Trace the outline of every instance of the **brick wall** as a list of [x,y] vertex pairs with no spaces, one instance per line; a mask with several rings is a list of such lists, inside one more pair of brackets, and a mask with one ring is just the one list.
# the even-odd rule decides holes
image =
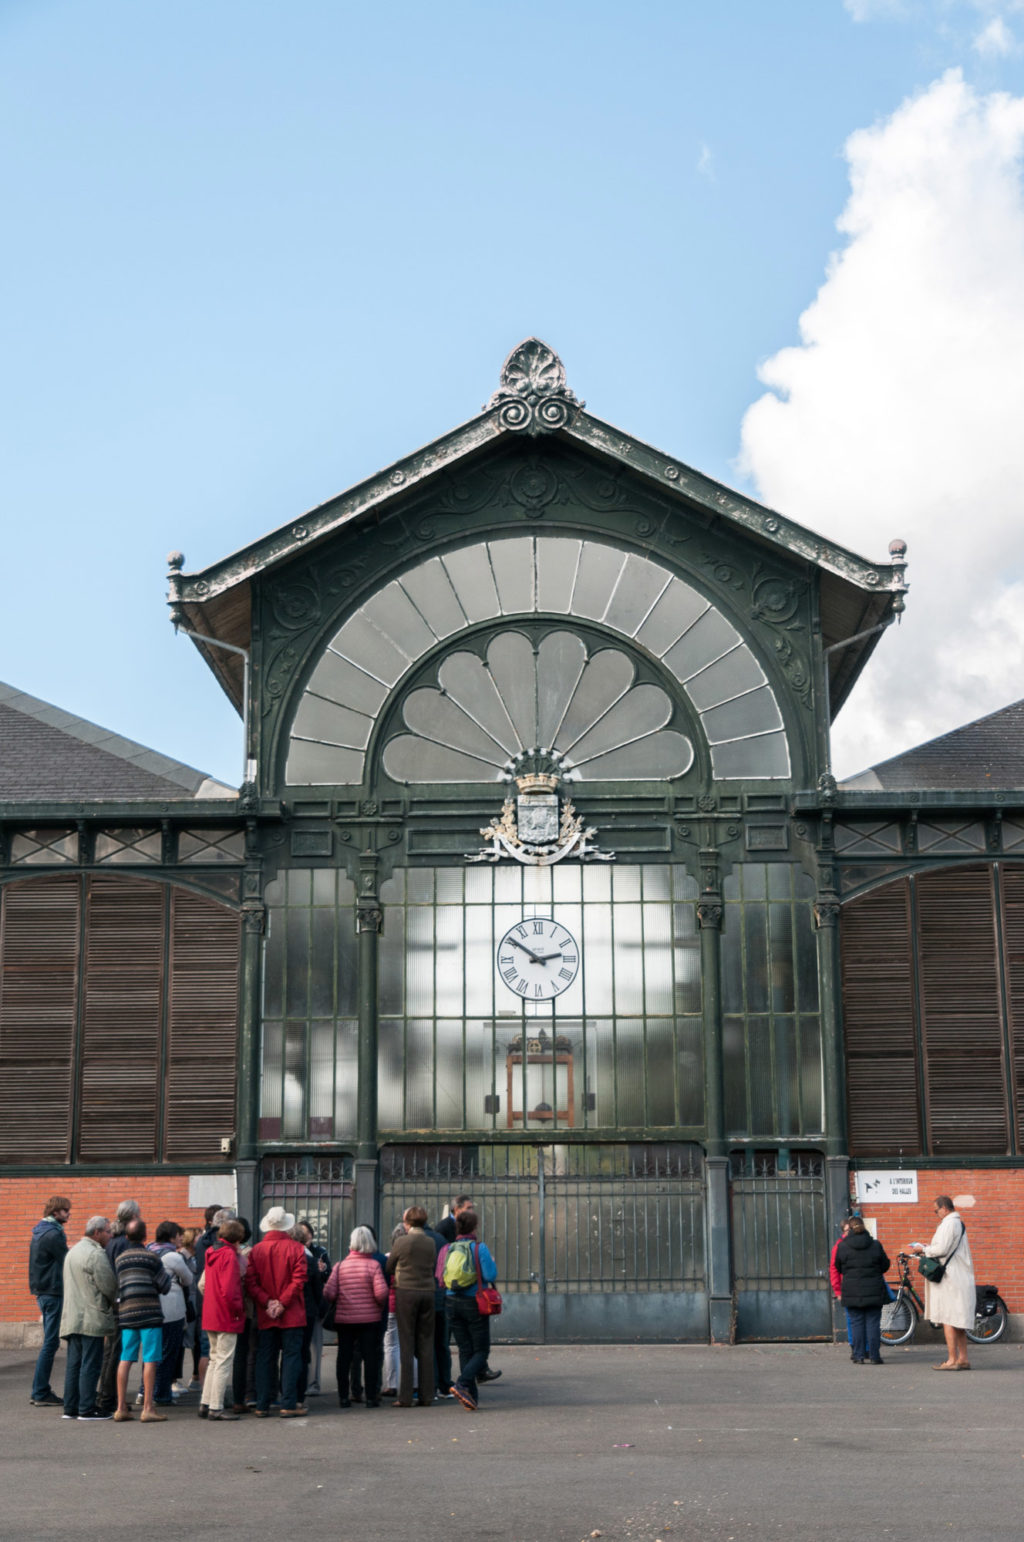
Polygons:
[[892,1260],[913,1241],[928,1243],[935,1230],[934,1197],[945,1193],[954,1199],[966,1225],[977,1283],[996,1285],[1011,1314],[1024,1312],[1024,1254],[1021,1247],[1021,1212],[1024,1205],[1024,1170],[991,1170],[949,1169],[918,1172],[918,1204],[863,1204],[860,1208],[864,1216],[877,1220],[877,1236]]
[[138,1200],[149,1229],[149,1240],[153,1240],[158,1222],[170,1219],[184,1226],[204,1226],[204,1209],[191,1209],[188,1203],[189,1181],[188,1175],[108,1176],[77,1176],[59,1175],[46,1178],[0,1178],[0,1206],[7,1246],[0,1252],[0,1322],[38,1322],[38,1306],[28,1287],[28,1259],[32,1227],[40,1220],[45,1201],[55,1193],[69,1197],[73,1207],[67,1230],[69,1246],[81,1239],[85,1222],[93,1215],[103,1214],[113,1219],[119,1202],[129,1197]]

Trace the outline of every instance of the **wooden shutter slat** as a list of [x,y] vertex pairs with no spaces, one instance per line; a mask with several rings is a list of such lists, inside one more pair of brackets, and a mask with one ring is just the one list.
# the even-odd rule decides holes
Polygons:
[[980,865],[945,869],[917,876],[921,1011],[932,1154],[1005,1154],[1009,1149],[1009,1129],[992,867]]
[[82,1062],[80,1098],[80,1155],[83,1160],[155,1159],[162,1015],[165,932],[165,888],[154,882],[112,874],[93,877],[88,885],[83,995]]
[[77,999],[77,971],[80,929],[81,883],[75,875],[9,882],[0,893],[0,1160],[11,1162],[62,1162],[68,1159],[71,1122],[73,1050]]
[[172,898],[168,1043],[165,1124],[166,1152],[169,1160],[220,1158],[220,1139],[234,1134],[237,1062],[240,917],[225,907],[185,889],[177,889]]
[[909,883],[903,878],[847,903],[841,913],[842,992],[847,1061],[847,1089],[850,1148],[853,1155],[918,1154],[922,1143],[919,1104]]

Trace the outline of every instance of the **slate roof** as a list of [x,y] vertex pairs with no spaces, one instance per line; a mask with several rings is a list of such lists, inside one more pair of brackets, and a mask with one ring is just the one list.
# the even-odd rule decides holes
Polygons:
[[968,791],[993,788],[1005,790],[1024,788],[1024,699],[879,764],[841,783],[843,790],[898,792],[924,790]]
[[0,802],[82,802],[102,800],[171,800],[237,797],[237,790],[219,784],[201,772],[0,682]]

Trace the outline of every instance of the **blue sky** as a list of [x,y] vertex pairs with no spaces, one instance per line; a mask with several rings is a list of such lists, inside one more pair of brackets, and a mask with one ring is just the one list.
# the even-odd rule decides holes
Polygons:
[[[524,335],[539,334],[561,353],[571,385],[595,413],[879,559],[893,534],[910,541],[912,599],[899,637],[847,713],[847,771],[1024,694],[1020,536],[1020,385],[1024,11],[1018,0],[722,0],[718,3],[355,4],[0,0],[0,306],[0,490],[4,560],[0,678],[235,783],[242,767],[239,721],[189,643],[172,635],[164,604],[166,552],[183,549],[190,569],[213,561],[472,415],[493,391],[503,356]],[[977,559],[950,566],[950,540],[960,537]]]

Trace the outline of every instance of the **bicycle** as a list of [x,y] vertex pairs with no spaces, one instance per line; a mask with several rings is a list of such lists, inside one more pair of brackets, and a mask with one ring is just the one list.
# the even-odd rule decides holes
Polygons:
[[[907,1344],[913,1339],[918,1323],[925,1315],[923,1300],[915,1288],[910,1275],[911,1255],[902,1252],[897,1255],[898,1281],[888,1283],[896,1292],[894,1300],[883,1306],[881,1320],[881,1340],[890,1345]],[[1007,1309],[995,1286],[977,1287],[975,1325],[967,1330],[967,1338],[974,1344],[992,1343],[1001,1338],[1007,1327]]]

